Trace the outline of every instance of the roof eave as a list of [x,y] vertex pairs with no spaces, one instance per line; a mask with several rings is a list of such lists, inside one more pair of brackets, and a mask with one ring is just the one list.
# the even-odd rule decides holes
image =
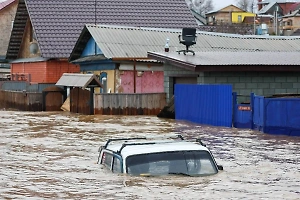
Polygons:
[[173,65],[177,67],[184,68],[191,71],[195,71],[196,67],[196,65],[182,61],[175,59],[171,58],[167,56],[162,55],[151,52],[148,52],[148,58],[153,59],[164,62],[172,62],[172,66]]
[[300,72],[300,66],[298,65],[277,65],[269,64],[271,65],[257,64],[235,64],[213,65],[204,65],[194,64],[183,61],[169,57],[165,55],[158,54],[154,52],[148,52],[148,58],[150,58],[158,60],[164,62],[168,62],[172,64],[174,66],[196,72],[251,72],[255,71],[260,72]]

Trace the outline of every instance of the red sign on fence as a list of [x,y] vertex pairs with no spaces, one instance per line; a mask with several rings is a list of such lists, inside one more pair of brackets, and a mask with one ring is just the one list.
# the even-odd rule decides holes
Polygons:
[[238,110],[245,111],[251,111],[251,107],[249,106],[238,106]]

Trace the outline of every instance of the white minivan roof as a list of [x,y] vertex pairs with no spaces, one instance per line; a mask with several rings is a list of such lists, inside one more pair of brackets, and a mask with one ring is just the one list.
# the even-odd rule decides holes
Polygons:
[[[129,156],[134,155],[152,153],[162,152],[179,151],[189,151],[198,150],[209,151],[206,147],[197,142],[193,142],[189,141],[181,140],[176,141],[172,140],[168,140],[150,141],[152,140],[143,141],[137,140],[139,141],[134,141],[126,142],[122,141],[112,143],[107,146],[107,149],[117,152],[121,150],[121,154],[123,158],[124,159]],[[121,145],[125,145],[124,149]]]

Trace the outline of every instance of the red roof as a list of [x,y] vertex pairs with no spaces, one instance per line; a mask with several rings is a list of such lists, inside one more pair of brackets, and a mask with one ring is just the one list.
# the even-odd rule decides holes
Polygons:
[[291,11],[295,11],[295,10],[299,9],[300,5],[300,2],[293,4],[290,8]]

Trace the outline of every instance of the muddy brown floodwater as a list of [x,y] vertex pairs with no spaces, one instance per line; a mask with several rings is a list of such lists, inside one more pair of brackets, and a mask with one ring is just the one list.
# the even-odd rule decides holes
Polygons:
[[[254,131],[229,128],[212,127],[180,121],[158,118],[154,116],[86,116],[62,112],[28,112],[0,111],[0,199],[227,199],[300,199],[300,154],[299,149],[300,137],[274,136]],[[113,174],[97,164],[98,147],[111,137],[148,136],[152,137],[165,135],[170,136],[179,133],[188,138],[200,137],[213,153],[218,163],[224,166],[224,171],[210,177],[192,177],[176,176],[154,177],[135,177],[124,175]]]

